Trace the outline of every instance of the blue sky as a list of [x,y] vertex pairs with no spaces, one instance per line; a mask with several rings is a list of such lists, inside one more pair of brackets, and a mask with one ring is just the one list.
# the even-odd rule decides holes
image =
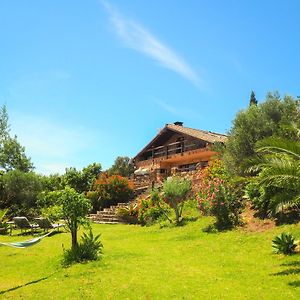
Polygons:
[[299,37],[300,27],[299,18],[300,2],[296,0],[279,1],[250,1],[154,0],[148,1],[132,0],[128,1],[68,0],[2,0],[0,6],[0,105],[7,104],[12,131],[26,148],[26,152],[31,158],[38,172],[46,174],[64,171],[65,167],[73,166],[81,168],[93,162],[100,162],[104,169],[109,167],[118,155],[134,156],[167,123],[183,121],[185,126],[224,133],[230,129],[232,120],[237,111],[247,107],[251,90],[255,91],[258,100],[263,100],[267,92],[277,90],[282,94],[299,95],[300,45]]

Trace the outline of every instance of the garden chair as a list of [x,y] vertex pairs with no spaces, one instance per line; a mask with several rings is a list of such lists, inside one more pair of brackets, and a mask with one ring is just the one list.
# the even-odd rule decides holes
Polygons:
[[16,226],[16,227],[21,229],[21,231],[22,233],[24,229],[26,233],[27,228],[28,229],[30,229],[33,234],[34,230],[38,228],[40,226],[36,224],[31,224],[26,217],[15,217],[14,216],[13,221]]
[[65,224],[58,224],[60,223],[55,224],[51,223],[49,219],[48,218],[40,217],[39,218],[35,218],[35,220],[38,225],[41,229],[44,229],[44,231],[48,231],[50,229],[58,229],[65,226]]

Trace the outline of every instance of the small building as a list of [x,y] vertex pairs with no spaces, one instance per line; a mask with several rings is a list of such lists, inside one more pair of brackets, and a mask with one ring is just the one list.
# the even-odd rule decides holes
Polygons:
[[196,170],[199,167],[205,167],[211,159],[216,153],[211,146],[216,143],[223,143],[227,140],[227,135],[212,132],[184,127],[182,122],[176,122],[173,124],[166,124],[152,140],[132,159],[135,167],[135,184],[136,188],[142,188],[147,186],[151,183],[159,182],[171,175],[181,172],[188,172]]

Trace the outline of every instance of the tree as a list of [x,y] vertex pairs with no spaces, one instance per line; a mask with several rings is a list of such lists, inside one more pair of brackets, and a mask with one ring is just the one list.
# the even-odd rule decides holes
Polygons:
[[300,119],[300,111],[299,100],[296,100],[289,96],[285,96],[282,101],[277,93],[273,94],[269,93],[266,98],[266,101],[257,105],[252,105],[245,110],[238,112],[233,122],[233,125],[229,132],[229,137],[226,143],[226,149],[223,156],[226,166],[231,173],[240,175],[244,175],[244,171],[241,163],[246,159],[255,155],[255,143],[258,141],[270,136],[285,137],[287,131],[286,127],[294,123],[299,125]]
[[166,203],[174,210],[175,214],[175,220],[177,225],[181,222],[182,218],[182,212],[184,204],[184,203],[188,198],[190,196],[191,188],[191,184],[190,180],[183,178],[178,177],[174,177],[169,180],[165,181],[163,187],[163,198]]
[[90,190],[95,180],[99,175],[101,172],[101,164],[93,163],[82,169],[82,171],[78,170],[77,169],[73,167],[66,169],[66,173],[62,176],[62,181],[64,186],[69,186],[73,188],[79,193],[81,193],[86,192]]
[[115,174],[120,175],[124,177],[129,177],[133,174],[134,170],[134,167],[132,163],[130,158],[126,156],[122,157],[123,156],[119,156],[115,159],[114,163],[108,171],[108,172],[110,175]]
[[9,137],[3,140],[1,145],[0,146],[0,167],[2,167],[5,171],[18,170],[22,171],[23,172],[29,172],[33,170],[33,165],[29,157],[28,159],[25,153],[25,148],[17,141],[17,137],[16,136],[13,138]]
[[77,233],[80,226],[87,223],[87,219],[86,217],[89,212],[91,208],[91,205],[88,199],[86,199],[83,195],[78,193],[72,188],[67,186],[64,190],[55,192],[58,196],[59,202],[62,206],[62,211],[66,225],[69,230],[71,234],[72,244],[72,249],[76,248],[78,244],[77,237]]
[[252,91],[250,95],[250,97],[249,106],[253,105],[257,105],[258,101],[256,99],[254,91]]
[[17,136],[11,137],[10,134],[10,127],[8,121],[9,120],[7,110],[5,105],[0,108],[0,167],[6,171],[15,170],[19,170],[25,172],[29,172],[33,170],[33,165],[30,160],[25,153],[25,147],[21,146],[17,139]]
[[3,105],[0,109],[0,140],[1,142],[6,139],[9,135],[10,127],[8,121],[8,115],[6,105]]
[[43,189],[43,184],[42,177],[32,172],[26,173],[19,170],[13,170],[8,172],[0,174],[0,208],[9,208],[11,213],[15,215],[19,214],[27,216],[31,214],[33,209],[37,208],[37,201],[39,193],[41,193]]

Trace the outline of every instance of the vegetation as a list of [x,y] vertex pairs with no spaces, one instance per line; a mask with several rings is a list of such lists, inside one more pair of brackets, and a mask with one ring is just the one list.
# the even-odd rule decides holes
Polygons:
[[133,187],[131,182],[126,178],[119,175],[110,175],[107,173],[101,173],[97,180],[95,182],[91,192],[87,193],[87,197],[91,200],[93,206],[93,210],[96,211],[112,205],[115,205],[122,202],[125,203],[132,199],[133,195]]
[[17,136],[10,136],[10,126],[8,122],[8,115],[7,110],[5,105],[0,108],[0,168],[6,171],[17,170],[24,172],[28,172],[33,170],[33,165],[30,160],[25,153],[25,147],[21,146],[17,139]]
[[101,168],[101,164],[97,163],[94,163],[89,165],[81,170],[77,170],[77,169],[72,167],[67,169],[65,174],[61,177],[62,187],[69,186],[73,188],[79,193],[83,193],[91,190],[92,186],[93,186],[94,182],[101,172],[102,166]]
[[187,179],[178,177],[174,177],[169,180],[166,180],[163,185],[163,191],[162,196],[164,201],[174,210],[175,216],[175,221],[178,226],[182,220],[182,214],[184,203],[190,197],[191,193],[191,181]]
[[65,220],[67,228],[68,228],[71,234],[72,243],[72,251],[78,246],[77,237],[77,233],[79,229],[80,225],[84,225],[87,224],[87,215],[91,208],[89,201],[81,194],[77,193],[73,188],[67,187],[64,190],[56,192],[52,192],[57,194],[58,201],[62,206],[62,211],[63,219]]
[[295,133],[286,130],[293,124],[296,124],[299,128],[300,117],[299,100],[296,100],[289,96],[285,96],[282,100],[277,92],[273,94],[269,93],[265,101],[257,105],[251,105],[245,110],[238,112],[233,122],[233,125],[229,132],[229,136],[223,156],[224,161],[227,168],[231,174],[244,175],[244,168],[242,162],[255,155],[255,143],[270,136],[276,137],[287,138],[287,134],[289,139],[295,137]]
[[[1,266],[0,281],[0,297],[7,300],[14,299],[148,299],[273,299],[283,300],[299,298],[299,283],[300,279],[298,254],[290,256],[278,256],[272,254],[271,243],[274,236],[283,232],[289,232],[299,239],[300,234],[299,225],[287,225],[262,232],[246,232],[242,230],[227,231],[215,234],[207,234],[201,230],[213,222],[212,217],[203,217],[182,227],[166,227],[162,228],[158,225],[143,227],[135,225],[93,225],[94,236],[101,232],[101,242],[105,245],[104,254],[100,260],[82,264],[75,264],[66,269],[61,266],[62,244],[67,245],[70,240],[69,234],[63,233],[53,235],[42,240],[38,245],[25,249],[19,249],[0,247]],[[1,236],[1,242],[24,240],[24,236]],[[184,216],[189,213],[185,203]]]
[[113,165],[112,165],[110,169],[108,169],[108,174],[113,175],[120,175],[120,176],[129,178],[133,173],[134,171],[134,167],[132,163],[130,158],[126,156],[118,156],[115,160]]
[[12,170],[5,173],[0,176],[0,208],[9,208],[9,214],[21,215],[29,217],[33,216],[34,212],[37,207],[37,202],[38,196],[43,190],[43,184],[41,176],[31,172],[26,173],[19,170]]
[[8,231],[8,227],[9,227],[7,223],[9,221],[6,217],[6,216],[8,209],[3,209],[5,210],[0,210],[0,234],[6,234]]
[[100,234],[94,236],[92,231],[90,228],[89,233],[83,233],[83,234],[81,238],[81,242],[77,245],[77,247],[66,250],[64,250],[64,257],[63,262],[62,262],[64,266],[68,266],[75,262],[82,262],[87,261],[98,260],[102,251],[103,245],[100,240]]
[[258,103],[257,99],[256,99],[254,91],[252,91],[250,95],[250,99],[249,103],[250,107],[252,105],[257,105]]
[[294,236],[290,234],[284,232],[274,238],[272,242],[273,242],[272,246],[275,253],[280,253],[288,255],[295,253],[295,250],[298,244],[298,242],[296,242]]
[[241,219],[240,215],[244,206],[242,199],[243,195],[243,182],[236,179],[232,179],[227,172],[223,164],[220,160],[213,160],[207,168],[200,172],[197,178],[201,181],[197,187],[196,198],[197,198],[200,210],[205,215],[212,215],[216,217],[216,221],[215,225],[217,229],[229,229],[241,224]]
[[[248,187],[249,194],[252,198],[256,206],[262,213],[266,213],[273,216],[277,214],[291,209],[298,208],[300,204],[300,144],[298,141],[294,141],[283,139],[269,138],[258,143],[257,153],[260,155],[257,159],[253,161],[253,166],[249,169],[253,172],[258,172],[258,175],[252,183],[252,186]],[[253,182],[259,187],[258,191],[251,191],[251,187],[253,186]]]

